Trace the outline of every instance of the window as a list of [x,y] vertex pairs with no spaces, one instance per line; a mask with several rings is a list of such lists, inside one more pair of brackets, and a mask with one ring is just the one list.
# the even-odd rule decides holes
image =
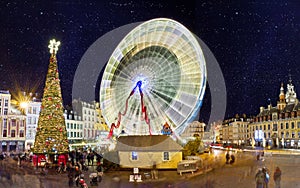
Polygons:
[[286,132],[286,138],[289,138],[289,132]]
[[11,130],[11,137],[15,137],[15,130]]
[[5,99],[5,107],[8,107],[8,99]]
[[69,129],[69,123],[67,123],[67,129]]
[[33,114],[37,114],[37,110],[36,107],[33,107]]
[[268,124],[268,130],[270,130],[270,124]]
[[286,129],[289,129],[289,125],[290,124],[286,123]]
[[8,113],[8,109],[6,108],[4,108],[4,115],[7,115]]
[[24,137],[24,130],[20,130],[20,136],[18,137]]
[[24,127],[24,121],[22,120],[19,121],[20,127]]
[[298,138],[300,138],[300,132],[298,132]]
[[165,161],[169,161],[170,160],[169,156],[169,152],[163,152],[163,160]]
[[295,138],[295,132],[292,132],[292,138]]
[[281,129],[285,129],[283,127],[283,123],[281,123]]
[[266,125],[262,125],[264,126],[264,130],[266,130]]
[[291,125],[291,129],[294,129],[295,127],[294,122],[292,122]]
[[71,132],[71,137],[73,137],[73,132]]
[[7,119],[5,117],[3,120],[3,127],[4,129],[7,128]]
[[131,157],[132,160],[138,160],[138,156],[137,152],[133,151],[135,152],[132,152]]
[[73,129],[73,123],[71,123],[71,129]]
[[[7,130],[3,130],[3,137],[7,137]],[[300,132],[299,131],[299,133],[300,133]]]
[[16,120],[14,118],[12,121],[11,119],[11,124],[13,127],[16,126]]
[[300,122],[297,122],[297,126],[299,130],[300,128]]
[[273,124],[273,131],[277,131],[277,124]]

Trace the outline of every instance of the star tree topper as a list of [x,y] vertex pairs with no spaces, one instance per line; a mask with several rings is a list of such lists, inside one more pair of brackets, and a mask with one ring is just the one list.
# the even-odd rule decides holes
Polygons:
[[50,47],[50,53],[52,54],[56,54],[58,50],[58,46],[60,45],[60,41],[55,41],[57,40],[53,39],[49,41],[51,42],[50,43],[48,47],[49,49]]

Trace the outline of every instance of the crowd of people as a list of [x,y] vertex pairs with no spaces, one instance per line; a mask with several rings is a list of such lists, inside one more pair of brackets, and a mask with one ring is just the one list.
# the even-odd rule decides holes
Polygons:
[[96,159],[96,172],[91,172],[91,175],[89,176],[91,185],[97,185],[99,184],[97,183],[102,181],[102,177],[104,170],[102,160],[103,157],[99,154],[94,151],[84,152],[77,151],[73,151],[69,153],[70,160],[68,161],[66,169],[68,173],[69,185],[69,187],[73,187],[75,182],[76,187],[80,187],[83,188],[87,187],[87,184],[83,172],[88,170],[88,166],[94,166],[94,162]]

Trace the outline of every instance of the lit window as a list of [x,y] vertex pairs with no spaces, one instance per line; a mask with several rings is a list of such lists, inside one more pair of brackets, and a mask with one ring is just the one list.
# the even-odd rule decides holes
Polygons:
[[7,137],[7,130],[3,130],[3,137]]
[[169,157],[169,152],[163,152],[163,160],[165,161],[169,161],[170,160]]
[[16,120],[13,119],[11,122],[11,124],[13,127],[16,126]]
[[131,156],[132,160],[137,160],[138,159],[138,155],[137,152],[132,152],[132,155]]
[[5,99],[5,107],[9,106],[8,105],[8,99]]
[[5,117],[3,120],[3,128],[7,128],[7,119]]
[[20,130],[20,137],[24,137],[24,130]]
[[15,137],[15,130],[11,130],[11,137]]

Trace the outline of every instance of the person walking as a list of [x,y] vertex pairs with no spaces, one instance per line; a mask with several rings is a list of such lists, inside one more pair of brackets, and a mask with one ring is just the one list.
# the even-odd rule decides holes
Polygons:
[[226,152],[226,164],[229,164],[230,156],[229,152]]
[[99,163],[96,169],[98,177],[98,181],[101,182],[102,180],[103,173],[104,171],[103,166],[100,162],[100,165]]
[[256,186],[256,188],[266,188],[265,183],[265,175],[262,170],[263,169],[259,169],[255,176]]
[[235,161],[235,157],[232,153],[231,157],[230,164],[233,164]]
[[270,177],[268,171],[266,167],[265,166],[262,170],[263,174],[264,172],[265,180],[265,188],[268,188],[268,185]]
[[74,172],[72,169],[68,171],[68,181],[69,179],[68,183],[69,187],[73,187],[74,181],[73,180],[74,176]]
[[281,175],[281,171],[279,167],[276,167],[276,169],[273,175],[273,177],[275,184],[275,188],[280,188]]

